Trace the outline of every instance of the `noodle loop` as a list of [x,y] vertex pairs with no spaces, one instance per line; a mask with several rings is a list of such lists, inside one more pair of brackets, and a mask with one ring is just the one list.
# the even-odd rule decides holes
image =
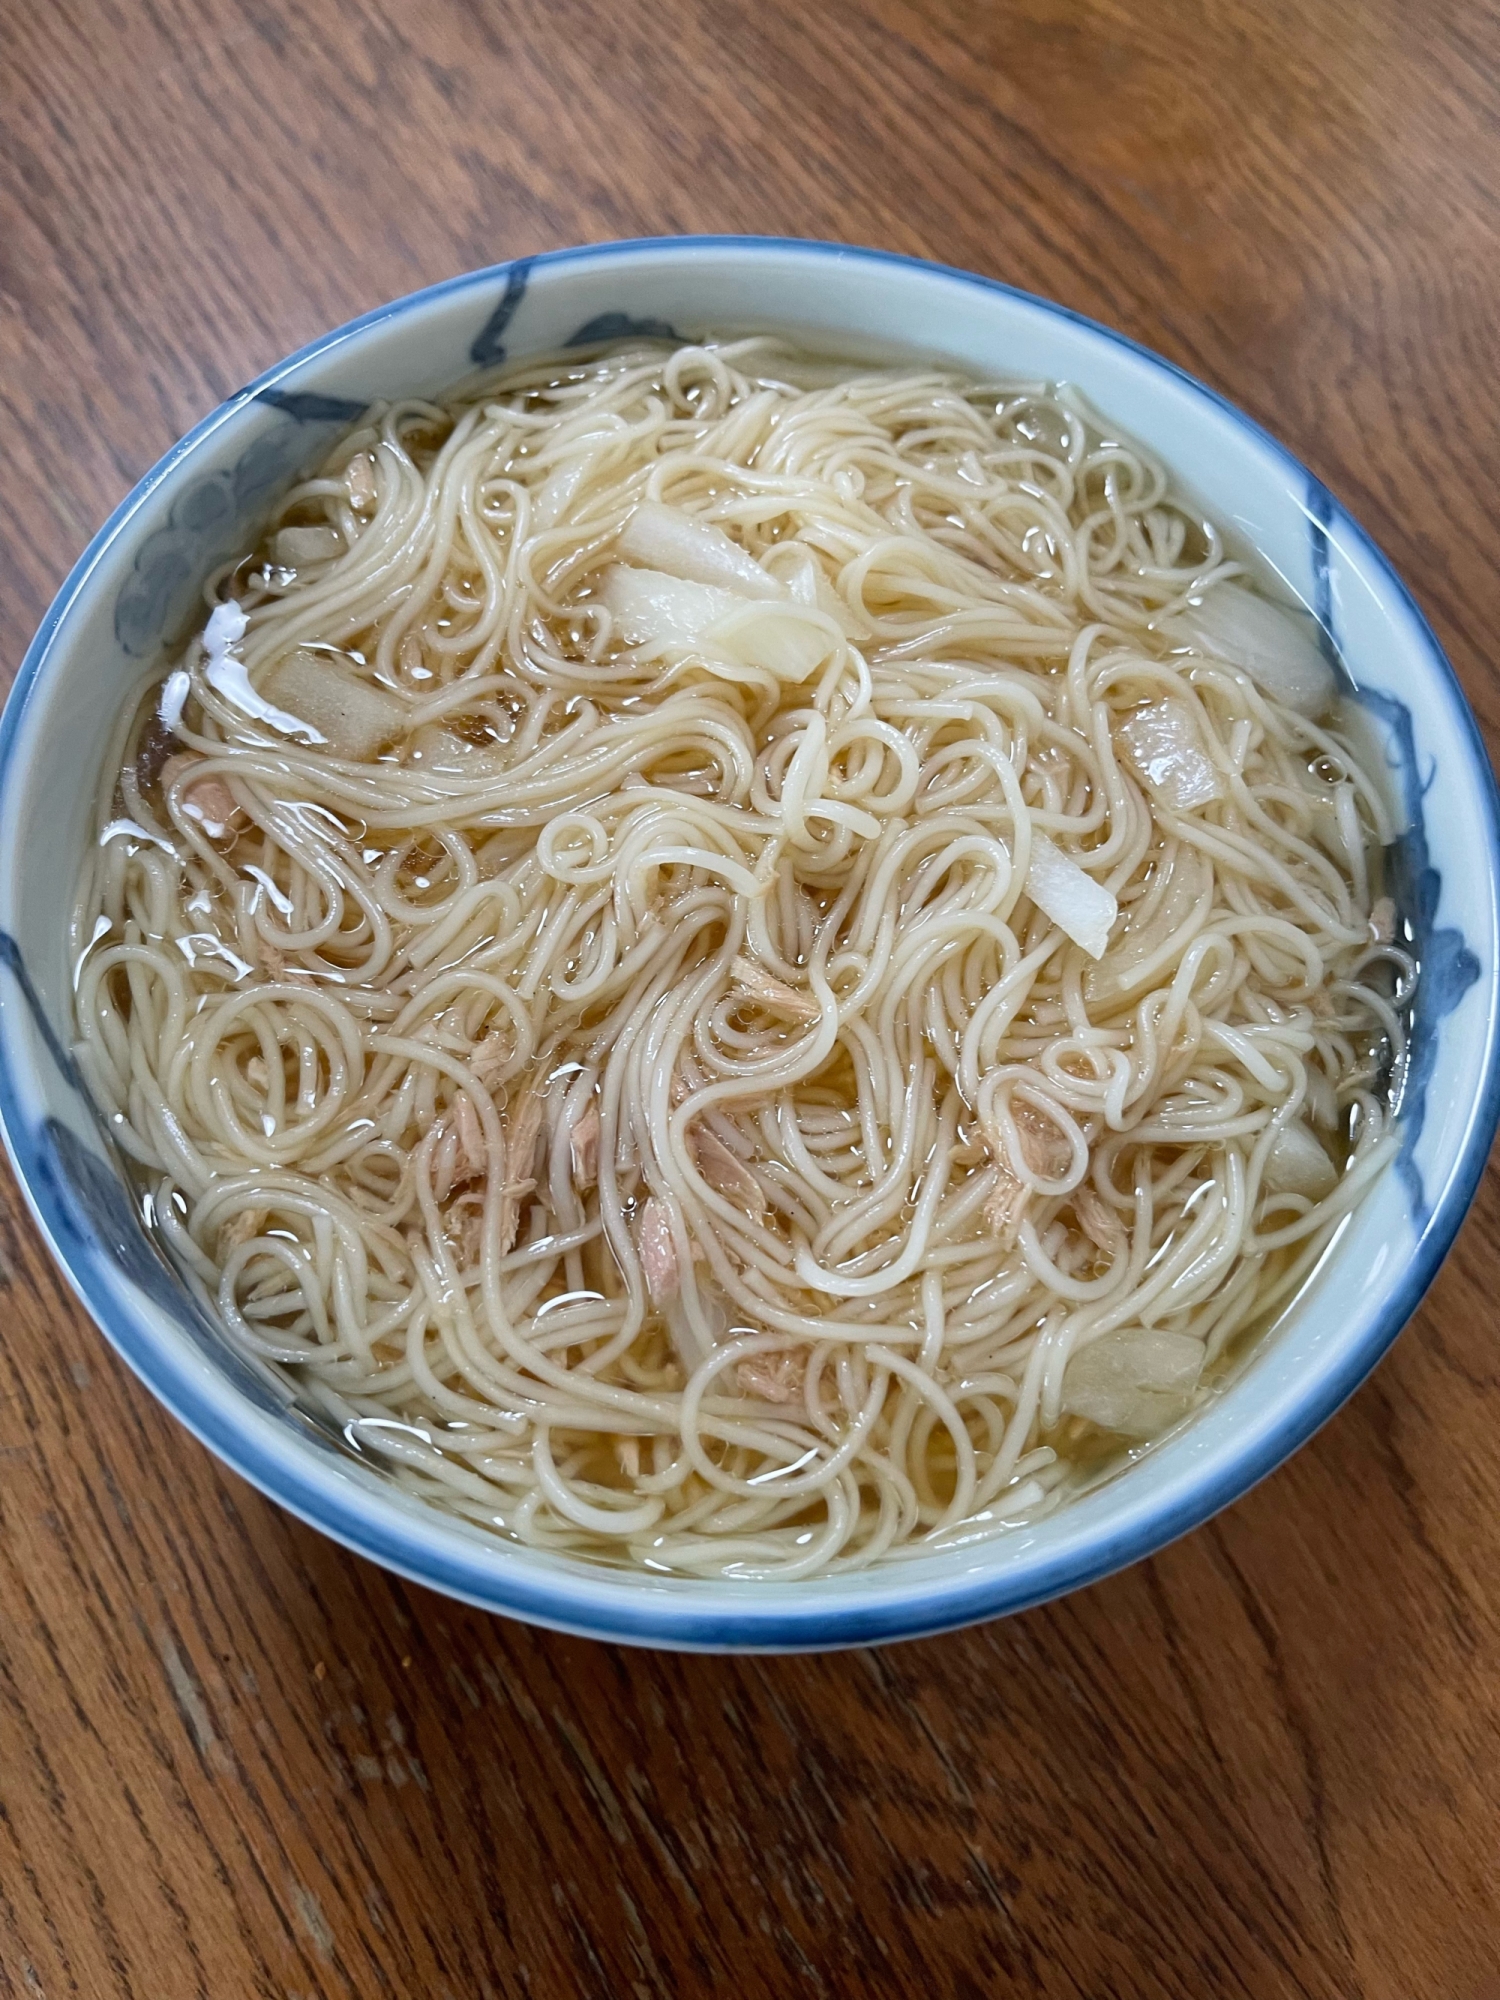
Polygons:
[[204,630],[121,723],[75,923],[80,1054],[170,1253],[246,1350],[288,1370],[305,1403],[405,1485],[500,1533],[540,1547],[679,1573],[798,1579],[997,1535],[1053,1507],[1211,1395],[1230,1352],[1289,1300],[1391,1151],[1415,971],[1380,873],[1392,829],[1380,786],[1330,708],[1329,671],[1301,613],[1274,604],[1158,466],[1059,390],[825,363],[758,339],[717,346],[630,345],[525,364],[443,405],[408,400],[379,409],[285,500],[254,553],[215,580]]

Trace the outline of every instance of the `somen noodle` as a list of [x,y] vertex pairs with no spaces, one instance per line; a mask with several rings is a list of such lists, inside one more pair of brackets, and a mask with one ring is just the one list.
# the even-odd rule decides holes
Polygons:
[[521,1542],[679,1573],[794,1579],[997,1534],[1058,1504],[1099,1466],[1178,1421],[1212,1390],[1228,1346],[1290,1299],[1394,1147],[1389,1118],[1415,972],[1379,874],[1390,811],[1335,707],[1336,681],[1306,614],[1271,599],[1161,468],[1060,388],[821,362],[760,339],[713,347],[642,343],[528,363],[449,403],[382,406],[288,497],[255,551],[211,582],[206,625],[121,722],[75,920],[80,1055],[172,1255],[246,1351],[289,1372],[302,1398],[411,1488]]

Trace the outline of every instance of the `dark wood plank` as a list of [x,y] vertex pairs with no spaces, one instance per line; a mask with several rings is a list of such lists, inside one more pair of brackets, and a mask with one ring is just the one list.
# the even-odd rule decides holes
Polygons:
[[[882,1653],[768,1662],[647,1657],[555,1638],[463,1611],[347,1557],[220,1470],[130,1379],[70,1301],[7,1182],[0,1211],[0,1985],[3,2000],[539,1996],[1008,1994],[1118,2000],[1495,2000],[1500,1993],[1500,1372],[1493,1335],[1500,1270],[1500,1191],[1492,1177],[1455,1255],[1392,1361],[1295,1463],[1207,1530],[1092,1592],[999,1626]],[[1414,582],[1494,740],[1500,735],[1497,425],[1500,377],[1500,30],[1477,0],[1162,0],[857,0],[833,9],[780,0],[328,0],[62,0],[0,11],[0,654],[8,674],[71,560],[133,479],[221,395],[324,326],[474,263],[597,236],[732,228],[869,240],[991,272],[1108,319],[1196,370],[1272,426],[1351,502]]]

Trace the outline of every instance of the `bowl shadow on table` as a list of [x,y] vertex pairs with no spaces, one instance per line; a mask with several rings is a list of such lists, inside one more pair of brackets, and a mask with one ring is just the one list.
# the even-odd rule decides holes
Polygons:
[[1076,1993],[1051,1962],[1059,1953],[1101,1993],[1144,1994],[1198,1993],[1209,1975],[1227,1991],[1339,1995],[1367,1949],[1441,1958],[1445,1995],[1481,2000],[1482,1936],[1459,1925],[1437,1940],[1381,1903],[1398,1881],[1445,1879],[1457,1910],[1486,1891],[1461,1827],[1486,1822],[1473,1740],[1435,1749],[1431,1733],[1481,1639],[1469,1591],[1433,1542],[1411,1456],[1442,1448],[1443,1435],[1408,1435],[1444,1369],[1473,1367],[1495,1398],[1466,1294],[1483,1296],[1461,1254],[1394,1360],[1306,1453],[1231,1512],[1162,1555],[1067,1601],[939,1640],[823,1656],[739,1658],[650,1654],[566,1638],[467,1610],[385,1574],[258,1502],[252,1527],[238,1483],[222,1472],[226,1500],[256,1541],[288,1622],[285,1700],[315,1716],[327,1808],[354,1833],[398,1927],[435,1899],[455,1921],[453,1973],[501,1978],[518,1914],[544,1903],[573,1977],[600,1966],[621,1991],[673,1992],[692,1964],[762,1968],[768,1993],[814,1969],[833,1991],[910,1992],[910,1979],[986,1971],[1031,1994]]

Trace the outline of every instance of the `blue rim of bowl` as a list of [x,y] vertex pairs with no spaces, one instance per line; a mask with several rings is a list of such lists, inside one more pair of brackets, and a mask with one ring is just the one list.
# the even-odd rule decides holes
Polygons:
[[[128,1365],[196,1437],[262,1492],[344,1546],[405,1577],[479,1607],[587,1638],[684,1650],[782,1651],[824,1649],[922,1637],[1025,1609],[1093,1582],[1157,1551],[1242,1496],[1295,1452],[1350,1396],[1393,1344],[1437,1274],[1478,1188],[1500,1113],[1500,962],[1491,962],[1485,976],[1486,1038],[1480,1084],[1456,1163],[1423,1222],[1399,1283],[1292,1409],[1187,1485],[1112,1532],[1107,1525],[1085,1544],[1009,1572],[912,1586],[877,1603],[839,1602],[809,1586],[807,1605],[756,1608],[753,1586],[731,1609],[695,1603],[690,1581],[667,1594],[603,1570],[542,1573],[521,1562],[507,1564],[476,1542],[473,1560],[427,1545],[412,1509],[383,1503],[368,1487],[349,1498],[315,1476],[315,1453],[300,1443],[276,1455],[219,1412],[190,1365],[179,1366],[128,1308],[100,1240],[80,1229],[55,1193],[59,1164],[24,1118],[0,1037],[0,1128],[27,1203],[76,1295]],[[196,448],[253,398],[368,329],[462,292],[482,294],[523,270],[603,262],[647,253],[691,256],[710,249],[863,263],[962,282],[1054,316],[1164,372],[1274,456],[1307,493],[1320,485],[1291,451],[1229,400],[1175,363],[1112,328],[1053,301],[977,273],[888,251],[809,239],[713,235],[634,239],[562,249],[460,275],[375,309],[304,346],[229,398],[184,435],[116,507],[72,569],[29,646],[0,719],[0,793],[6,788],[23,717],[59,627],[105,553],[152,494]],[[1373,539],[1331,494],[1326,528],[1357,548],[1390,587],[1418,645],[1427,653],[1470,750],[1485,802],[1492,936],[1500,936],[1500,793],[1474,717],[1451,665],[1409,589]]]

